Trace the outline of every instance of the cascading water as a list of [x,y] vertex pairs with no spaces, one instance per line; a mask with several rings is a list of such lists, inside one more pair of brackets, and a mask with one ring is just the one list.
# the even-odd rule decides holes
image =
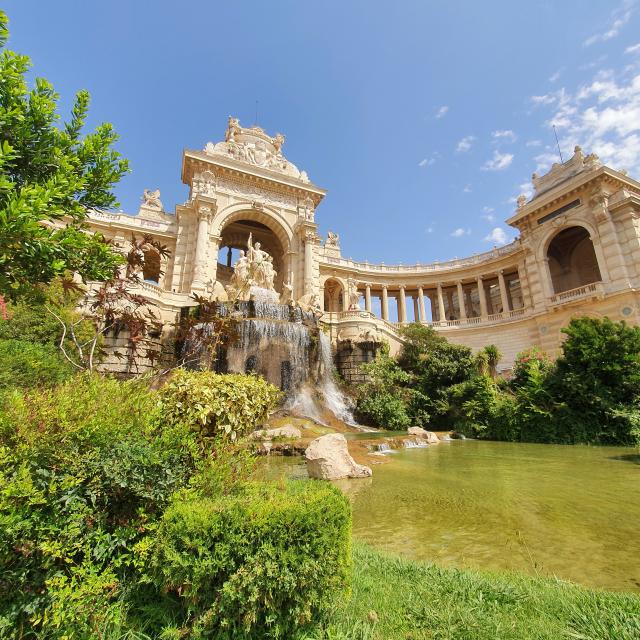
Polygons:
[[405,440],[404,443],[404,448],[425,448],[429,446],[427,442],[416,440]]
[[279,304],[274,300],[273,292],[252,287],[252,300],[229,304],[217,303],[216,315],[233,319],[233,340],[213,358],[206,347],[207,340],[213,330],[212,325],[202,323],[194,326],[183,347],[183,358],[188,362],[233,373],[257,373],[287,393],[286,409],[322,422],[325,408],[346,424],[356,425],[348,403],[333,379],[333,364],[330,339],[319,329],[313,312],[303,310],[297,306]]

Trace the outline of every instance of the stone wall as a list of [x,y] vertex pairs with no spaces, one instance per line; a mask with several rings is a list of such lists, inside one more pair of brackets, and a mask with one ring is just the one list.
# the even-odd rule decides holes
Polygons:
[[338,371],[346,382],[356,384],[367,382],[368,378],[360,368],[362,364],[372,361],[381,345],[380,343],[368,342],[358,342],[350,340],[344,340],[337,343],[335,358],[335,364]]

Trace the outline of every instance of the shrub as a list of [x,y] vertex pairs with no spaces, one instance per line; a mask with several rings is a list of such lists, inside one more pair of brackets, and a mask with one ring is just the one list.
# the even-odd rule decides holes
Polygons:
[[23,388],[55,385],[69,378],[73,372],[71,366],[63,360],[62,356],[57,348],[51,345],[32,343],[19,340],[0,340],[0,361],[2,365],[0,369],[0,391],[10,388]]
[[350,505],[347,499],[338,489],[327,483],[293,481],[282,485],[263,483],[247,484],[241,493],[231,496],[174,503],[167,511],[158,530],[153,564],[160,584],[182,601],[190,620],[192,637],[256,638],[260,637],[287,638],[299,627],[308,623],[346,592],[351,561]]
[[170,422],[177,425],[183,425],[201,432],[206,436],[229,436],[233,441],[237,436],[246,434],[256,429],[266,418],[271,410],[275,408],[282,397],[281,392],[262,378],[254,375],[228,374],[221,375],[210,371],[192,372],[179,368],[161,391],[162,409],[163,416]]
[[150,533],[175,489],[185,484],[193,466],[189,431],[181,435],[175,430],[159,431],[159,406],[154,394],[140,384],[87,375],[79,375],[55,389],[7,394],[0,416],[0,593],[0,620],[14,628],[46,629],[48,637],[88,637],[88,627],[103,618],[105,605],[121,592],[121,584],[135,569],[134,547]]
[[406,405],[402,398],[392,393],[386,393],[382,392],[373,394],[364,391],[359,399],[357,405],[357,412],[361,416],[368,422],[376,426],[387,429],[402,429],[411,425],[412,421],[407,411]]

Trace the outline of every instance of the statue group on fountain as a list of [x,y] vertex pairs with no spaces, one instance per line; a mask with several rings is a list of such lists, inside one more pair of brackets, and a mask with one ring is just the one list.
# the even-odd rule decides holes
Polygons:
[[275,292],[274,284],[277,273],[273,264],[273,257],[261,248],[260,242],[253,243],[250,233],[247,245],[247,251],[241,250],[237,261],[235,265],[228,292],[233,299],[249,299],[252,287],[268,291]]

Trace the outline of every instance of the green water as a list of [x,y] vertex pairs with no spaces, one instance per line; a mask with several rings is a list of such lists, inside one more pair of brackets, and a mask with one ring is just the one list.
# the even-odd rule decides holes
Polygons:
[[[554,576],[599,588],[640,591],[640,453],[635,449],[459,441],[395,453],[390,464],[373,466],[374,474],[370,479],[339,481],[353,501],[354,536],[379,548],[417,559],[457,566],[517,570],[540,576]],[[273,472],[284,465],[288,474],[304,475],[300,459],[274,458],[269,462]]]

